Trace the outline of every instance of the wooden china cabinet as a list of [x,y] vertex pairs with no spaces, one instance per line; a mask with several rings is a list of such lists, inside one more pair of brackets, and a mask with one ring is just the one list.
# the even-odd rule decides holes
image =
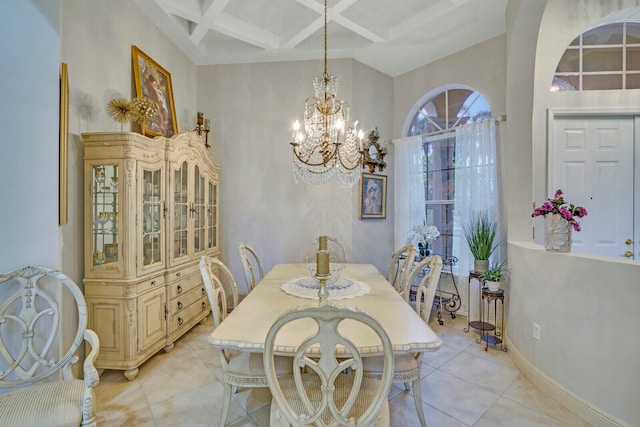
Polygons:
[[131,132],[87,133],[82,135],[84,144],[85,219],[85,296],[88,307],[88,327],[96,332],[100,339],[100,352],[95,364],[97,368],[121,370],[130,381],[136,377],[140,365],[161,349],[170,351],[178,338],[207,317],[211,310],[198,265],[201,255],[219,256],[219,167],[210,156],[201,137],[195,132],[182,133],[171,138],[158,137],[153,139]]

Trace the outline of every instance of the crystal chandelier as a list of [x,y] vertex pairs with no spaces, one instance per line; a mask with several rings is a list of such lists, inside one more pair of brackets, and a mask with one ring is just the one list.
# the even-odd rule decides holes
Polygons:
[[350,124],[348,104],[336,97],[338,86],[337,78],[327,73],[327,0],[324,1],[324,74],[313,79],[314,96],[307,99],[304,114],[304,130],[301,130],[300,122],[296,120],[293,126],[293,139],[291,143],[293,150],[293,171],[295,182],[305,182],[317,186],[326,184],[335,177],[341,186],[350,187],[360,179],[363,150],[362,140],[364,133],[356,128],[357,122]]

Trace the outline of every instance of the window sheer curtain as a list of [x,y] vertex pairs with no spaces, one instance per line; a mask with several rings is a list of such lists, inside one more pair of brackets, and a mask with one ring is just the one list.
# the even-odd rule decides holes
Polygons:
[[[500,175],[498,154],[499,150],[498,125],[494,119],[487,119],[480,122],[464,125],[456,128],[454,222],[453,255],[458,257],[457,272],[458,284],[468,283],[468,272],[473,269],[473,256],[469,250],[463,234],[463,225],[469,222],[472,214],[486,209],[498,223],[496,243],[502,242],[501,221],[502,204]],[[395,172],[395,205],[394,241],[396,249],[404,245],[412,227],[425,221],[424,164],[423,136],[412,136],[393,140],[395,148],[394,164]],[[469,314],[467,303],[467,286],[459,286],[462,306],[460,312]],[[506,260],[500,244],[494,254],[494,260]],[[477,301],[477,290],[472,290],[471,301]],[[473,309],[477,311],[477,304],[472,304]]]
[[404,246],[413,226],[417,224],[421,224],[426,220],[425,205],[424,166],[423,136],[413,136],[392,140],[395,148],[394,165],[395,174],[394,187],[395,192],[394,215],[394,244],[396,250]]
[[497,122],[493,119],[487,119],[482,121],[461,126],[456,129],[455,162],[456,160],[455,179],[454,225],[455,233],[453,245],[454,255],[458,257],[458,271],[460,283],[466,283],[468,279],[468,272],[473,269],[474,259],[469,249],[463,234],[463,226],[469,222],[472,215],[476,212],[487,210],[498,225],[496,240],[498,246],[492,257],[493,260],[502,260],[501,229],[501,186],[498,154]]

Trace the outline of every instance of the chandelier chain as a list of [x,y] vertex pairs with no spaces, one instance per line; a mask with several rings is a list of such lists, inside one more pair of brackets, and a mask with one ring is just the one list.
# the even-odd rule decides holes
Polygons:
[[327,48],[328,50],[327,41],[327,0],[325,0],[324,3],[324,72],[323,77],[325,82],[327,82],[328,78],[327,65]]

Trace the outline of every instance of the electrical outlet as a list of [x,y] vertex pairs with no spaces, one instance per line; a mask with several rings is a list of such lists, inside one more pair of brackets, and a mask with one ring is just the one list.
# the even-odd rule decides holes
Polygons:
[[541,328],[539,324],[535,323],[533,323],[533,337],[538,340],[540,340],[541,332]]

